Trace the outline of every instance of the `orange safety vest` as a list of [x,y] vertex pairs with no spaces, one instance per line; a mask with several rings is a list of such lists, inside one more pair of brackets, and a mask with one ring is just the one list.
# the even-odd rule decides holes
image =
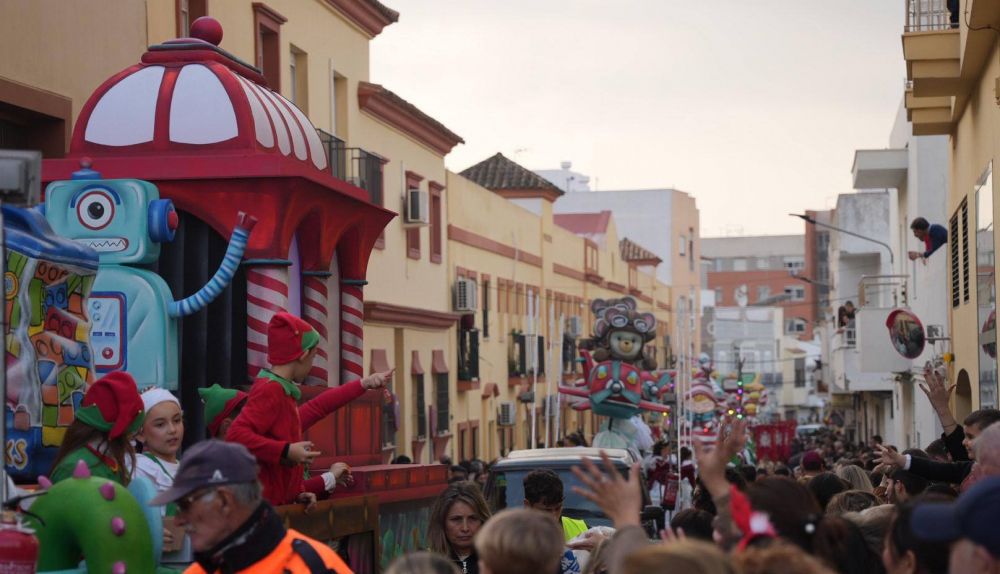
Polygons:
[[[311,574],[311,570],[300,555],[293,549],[292,542],[298,539],[303,540],[310,544],[322,559],[326,567],[337,574],[353,574],[352,570],[347,566],[335,551],[328,546],[318,541],[308,537],[292,529],[288,529],[285,536],[274,550],[266,557],[248,568],[239,571],[238,574],[266,573],[266,574],[286,572],[293,574]],[[185,570],[183,574],[208,574],[199,564],[194,563]]]

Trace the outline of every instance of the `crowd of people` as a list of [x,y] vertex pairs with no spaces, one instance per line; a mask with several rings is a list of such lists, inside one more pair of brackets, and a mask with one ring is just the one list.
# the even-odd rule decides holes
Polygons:
[[[391,564],[391,574],[518,572],[642,574],[833,574],[927,574],[1000,572],[1000,535],[991,520],[1000,513],[1000,424],[1000,410],[976,410],[959,423],[949,410],[951,392],[940,375],[929,369],[921,386],[942,423],[943,435],[921,449],[900,450],[875,436],[865,443],[853,443],[834,428],[796,439],[791,459],[750,465],[741,463],[748,432],[745,420],[726,420],[713,447],[697,442],[673,456],[667,443],[658,444],[644,463],[636,463],[625,476],[606,457],[596,463],[586,458],[574,472],[580,482],[575,491],[596,504],[613,523],[614,529],[595,527],[562,516],[562,485],[555,473],[537,469],[524,478],[525,508],[503,510],[492,517],[477,483],[457,475],[432,511],[428,551],[405,555]],[[664,475],[656,472],[656,461],[665,461],[693,491],[688,503],[677,503],[659,539],[652,541],[640,520],[645,488],[663,488]]]
[[[583,457],[573,490],[599,507],[614,527],[598,526],[563,515],[566,487],[557,473],[540,467],[523,476],[523,506],[492,513],[482,492],[491,468],[483,461],[440,462],[449,465],[449,484],[431,509],[424,551],[401,556],[389,567],[392,574],[522,574],[529,571],[553,574],[741,573],[745,574],[866,573],[918,574],[1000,572],[1000,537],[991,523],[1000,507],[1000,410],[982,408],[958,422],[949,409],[952,391],[940,375],[928,369],[921,387],[943,426],[942,436],[921,449],[900,450],[875,436],[866,444],[853,443],[831,428],[796,441],[790,460],[744,465],[748,429],[746,420],[724,420],[713,446],[697,441],[673,454],[665,441],[623,475],[605,454],[600,464]],[[331,389],[299,406],[299,384],[309,373],[318,338],[304,320],[278,313],[268,327],[270,368],[263,370],[249,393],[213,387],[203,393],[210,437],[179,454],[185,431],[180,404],[172,393],[156,388],[140,394],[128,373],[111,373],[91,385],[52,467],[51,482],[72,478],[85,465],[91,474],[126,484],[138,475],[148,479],[159,493],[152,502],[163,509],[167,563],[189,564],[187,572],[351,572],[333,549],[285,526],[273,506],[299,503],[308,511],[318,498],[351,481],[350,469],[342,463],[310,476],[310,462],[319,454],[301,433],[328,413],[370,389],[383,388],[393,375],[389,371]],[[662,501],[671,512],[669,522],[654,542],[641,515],[646,488],[659,489],[672,479],[673,475],[690,495]],[[584,436],[575,433],[562,440],[561,446],[586,446]]]

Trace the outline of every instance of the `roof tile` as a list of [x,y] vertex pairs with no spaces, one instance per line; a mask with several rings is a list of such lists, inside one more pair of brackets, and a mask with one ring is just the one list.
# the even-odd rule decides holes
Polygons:
[[474,165],[462,171],[460,175],[490,190],[536,190],[555,191],[561,195],[562,191],[556,186],[547,180],[507,158],[499,152],[493,156]]

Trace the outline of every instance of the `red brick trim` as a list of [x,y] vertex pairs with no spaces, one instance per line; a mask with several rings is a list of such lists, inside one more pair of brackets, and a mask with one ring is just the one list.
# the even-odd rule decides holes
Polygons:
[[380,85],[366,82],[359,82],[357,93],[360,109],[371,116],[412,137],[420,143],[442,156],[447,155],[457,144],[465,142],[462,138]]
[[584,273],[570,267],[562,265],[557,263],[553,263],[553,272],[556,274],[568,277],[581,281],[586,281],[586,276]]
[[449,224],[448,229],[448,239],[511,259],[515,259],[533,266],[541,268],[543,262],[541,257],[493,240],[471,231],[465,230]]
[[625,294],[628,292],[626,286],[624,285],[609,281],[606,284],[606,288],[621,294]]
[[670,305],[669,304],[665,304],[659,301],[656,302],[656,307],[659,309],[667,311],[671,311],[672,309]]
[[360,28],[371,37],[377,36],[387,26],[398,21],[399,13],[386,7],[376,0],[326,0],[327,4],[341,13],[349,20]]
[[461,392],[468,391],[474,391],[480,389],[480,381],[468,381],[458,380],[457,383],[457,390]]
[[448,329],[460,319],[460,315],[456,313],[434,311],[418,308],[408,307],[375,301],[364,301],[364,321],[386,323],[440,330]]

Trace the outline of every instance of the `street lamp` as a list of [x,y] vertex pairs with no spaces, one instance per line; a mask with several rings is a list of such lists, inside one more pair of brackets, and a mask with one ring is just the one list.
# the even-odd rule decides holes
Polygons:
[[890,264],[894,266],[894,258],[892,248],[886,243],[863,235],[818,221],[814,218],[805,214],[798,214],[790,213],[789,216],[797,217],[811,224],[836,231],[878,244],[886,248],[889,254],[890,260]]

